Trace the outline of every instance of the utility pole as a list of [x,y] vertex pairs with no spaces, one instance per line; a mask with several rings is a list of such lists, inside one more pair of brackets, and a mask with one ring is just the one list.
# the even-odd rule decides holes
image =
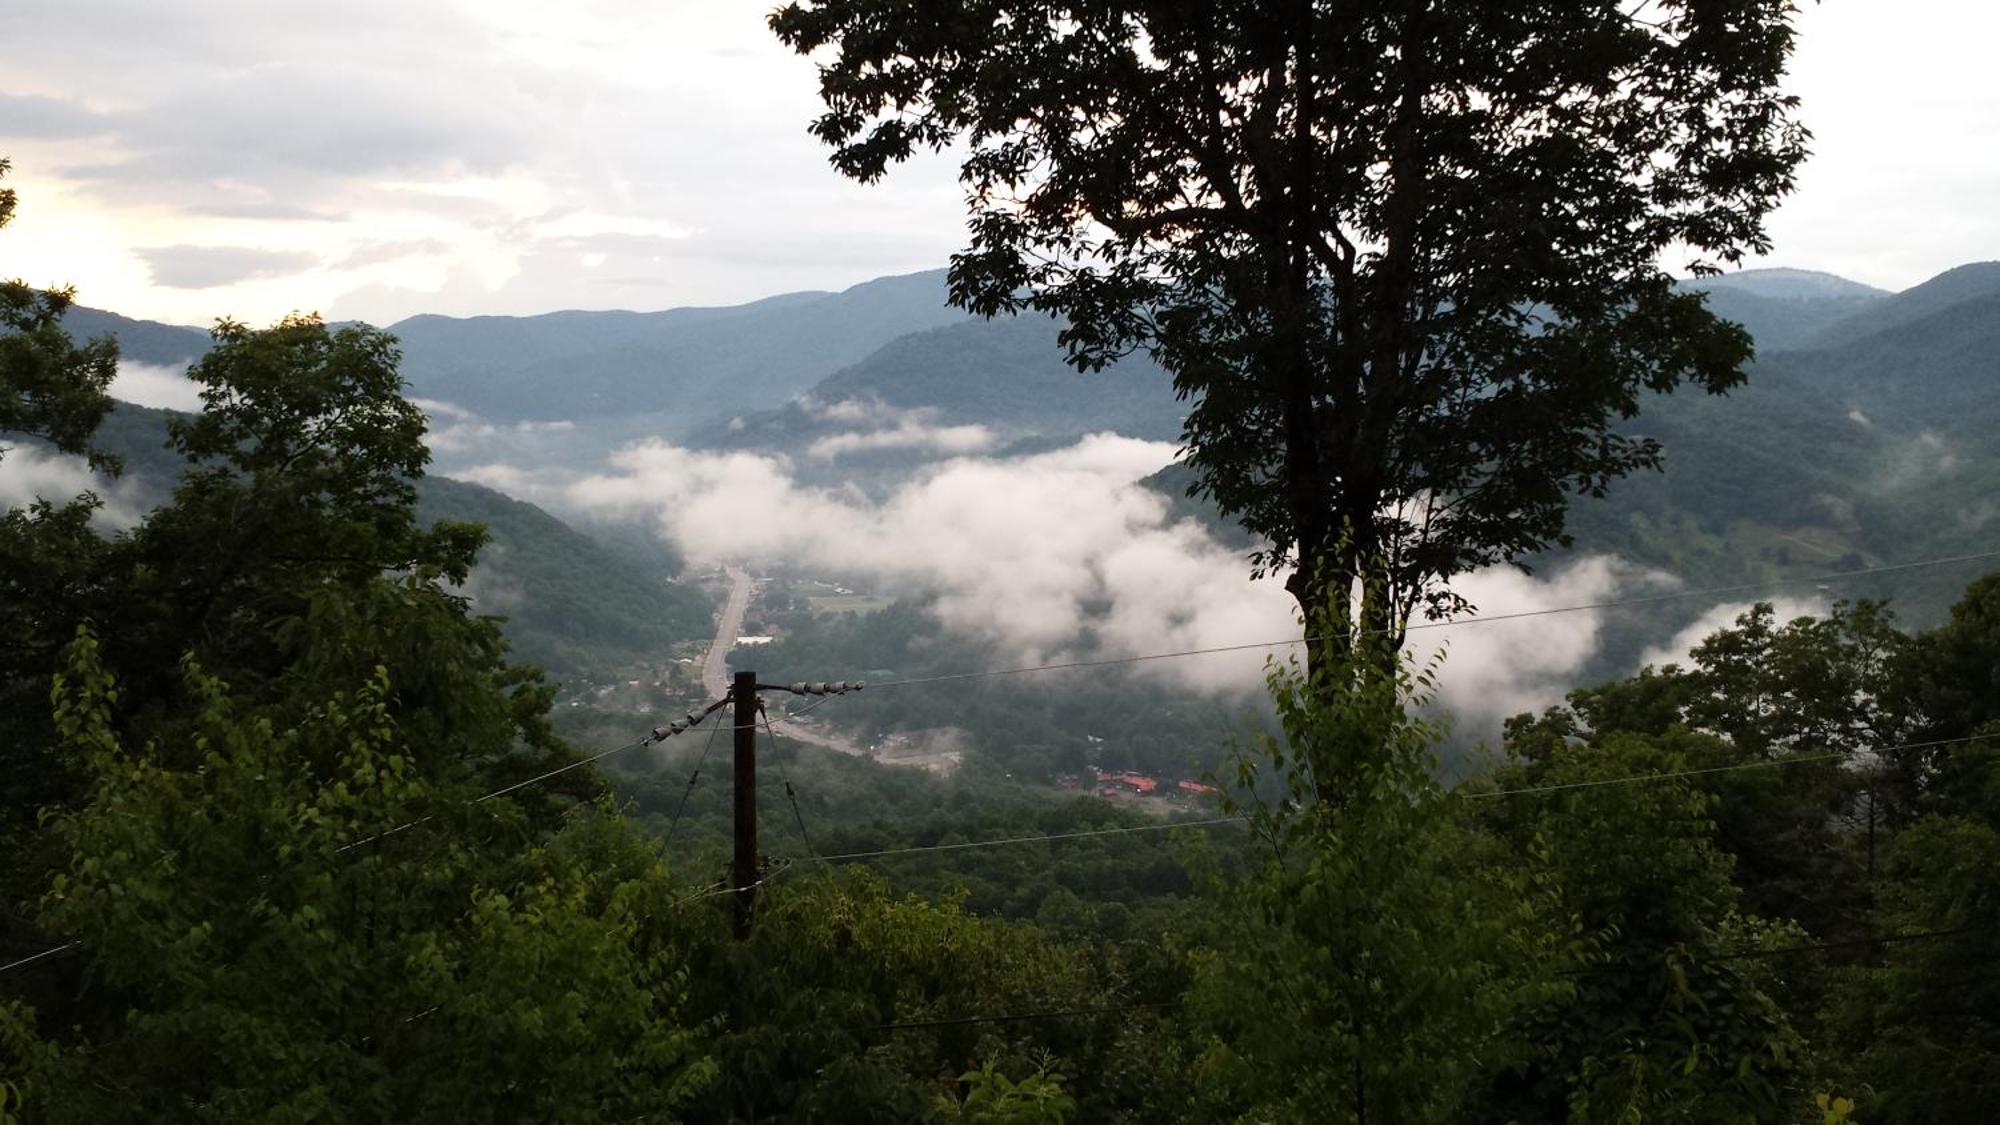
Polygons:
[[734,705],[734,852],[732,879],[734,889],[733,934],[736,940],[746,940],[751,933],[759,866],[756,793],[755,724],[757,697],[756,674],[752,671],[740,671],[735,674],[732,690]]
[[786,685],[758,684],[755,672],[746,670],[735,673],[728,699],[734,703],[734,774],[733,797],[734,849],[731,873],[733,896],[733,937],[739,941],[748,939],[753,927],[756,891],[761,880],[758,847],[755,723],[758,715],[760,690],[781,691],[803,696],[842,695],[863,690],[863,682],[803,682]]

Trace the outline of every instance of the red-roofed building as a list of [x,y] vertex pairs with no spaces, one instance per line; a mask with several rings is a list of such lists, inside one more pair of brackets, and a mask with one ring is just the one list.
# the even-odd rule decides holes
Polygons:
[[1181,780],[1177,786],[1182,792],[1191,795],[1205,795],[1219,792],[1214,786],[1190,780]]

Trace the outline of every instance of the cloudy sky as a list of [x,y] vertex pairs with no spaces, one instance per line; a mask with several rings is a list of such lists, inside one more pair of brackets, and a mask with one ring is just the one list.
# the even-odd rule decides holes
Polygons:
[[[840,180],[804,128],[817,106],[812,65],[787,54],[764,30],[762,0],[585,0],[559,5],[523,0],[69,0],[12,6],[0,31],[0,155],[12,156],[23,210],[0,241],[0,274],[78,285],[86,304],[196,325],[225,313],[258,321],[298,308],[386,322],[415,312],[526,313],[569,307],[649,308],[726,303],[937,266],[961,240],[959,196],[948,161],[925,160],[870,188]],[[1799,193],[1774,220],[1775,264],[1824,269],[1895,289],[1962,262],[2000,256],[2000,93],[1986,78],[2000,10],[1976,0],[1838,0],[1806,6],[1794,82],[1818,141]]]

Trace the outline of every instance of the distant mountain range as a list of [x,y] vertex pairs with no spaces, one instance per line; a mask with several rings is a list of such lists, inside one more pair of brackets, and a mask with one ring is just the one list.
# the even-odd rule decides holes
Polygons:
[[[894,473],[968,444],[925,445],[928,432],[977,426],[976,448],[991,453],[1042,448],[1097,430],[1172,440],[1184,411],[1163,372],[1139,358],[1089,376],[1064,366],[1048,320],[975,321],[945,306],[942,270],[872,281],[842,292],[793,294],[730,308],[466,318],[417,316],[397,324],[412,393],[503,423],[538,419],[576,422],[557,460],[587,464],[620,442],[651,434],[699,446],[789,454],[807,475]],[[1682,393],[1648,402],[1630,429],[1662,439],[1669,469],[1621,482],[1606,502],[1579,502],[1572,521],[1578,549],[1611,551],[1701,581],[1802,573],[1990,546],[2000,539],[2000,262],[1962,266],[1898,294],[1808,270],[1754,270],[1691,282],[1719,314],[1746,325],[1760,346],[1747,386],[1723,398]],[[189,357],[207,342],[203,333],[80,309],[71,314],[76,335],[117,334],[128,357],[156,364]],[[1926,616],[1966,575],[1911,576],[1895,589],[1933,584],[1907,599]],[[881,432],[912,418],[880,440],[826,440]]]
[[[415,397],[444,403],[492,422],[609,420],[622,432],[651,431],[677,437],[701,424],[783,402],[903,335],[968,320],[967,315],[946,305],[942,270],[870,281],[837,293],[803,291],[730,307],[673,309],[659,312],[563,311],[528,317],[418,315],[389,325],[403,352],[402,372]],[[181,365],[201,355],[210,343],[204,330],[139,321],[95,309],[77,308],[68,316],[68,328],[78,338],[115,335],[125,358],[155,365]]]

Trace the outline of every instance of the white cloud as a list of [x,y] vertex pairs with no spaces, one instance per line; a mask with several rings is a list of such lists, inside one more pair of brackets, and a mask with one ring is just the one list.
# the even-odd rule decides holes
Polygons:
[[828,460],[852,453],[898,449],[920,450],[952,455],[984,451],[993,447],[996,439],[986,426],[973,424],[933,426],[914,415],[902,418],[888,428],[870,431],[841,433],[816,440],[808,448],[808,455],[817,459]]
[[[656,441],[628,447],[614,456],[614,472],[581,477],[493,463],[458,475],[555,507],[646,520],[697,566],[730,561],[802,564],[825,572],[868,576],[889,591],[933,594],[937,616],[949,629],[997,643],[1018,663],[1142,655],[1278,642],[1300,636],[1292,599],[1276,578],[1252,582],[1246,560],[1191,521],[1170,521],[1168,499],[1135,483],[1174,457],[1174,446],[1099,433],[1058,451],[1010,459],[968,456],[942,461],[877,500],[852,490],[802,487],[787,460],[764,454],[692,451]],[[1442,700],[1465,721],[1485,723],[1559,699],[1598,645],[1601,614],[1589,611],[1412,633],[1412,648],[1422,655],[1449,639]],[[1540,580],[1504,568],[1464,577],[1458,587],[1488,615],[1609,601],[1625,585],[1651,586],[1657,579],[1600,558],[1581,561]],[[1283,646],[1142,663],[1131,670],[1202,691],[1245,692],[1261,686],[1265,659]]]
[[412,397],[407,400],[424,412],[428,420],[434,421],[438,419],[463,420],[474,418],[473,412],[450,402],[416,397]]
[[458,411],[458,416],[468,419],[429,429],[425,437],[426,445],[436,453],[453,453],[490,448],[494,442],[540,435],[573,433],[576,429],[575,422],[567,420],[543,421],[524,421],[498,424],[479,421],[465,411]]
[[[1738,617],[1752,609],[1755,602],[1732,602],[1712,606],[1663,644],[1648,648],[1641,656],[1640,666],[1662,667],[1670,663],[1687,666],[1692,650],[1716,632],[1734,626]],[[1823,599],[1787,597],[1766,598],[1773,606],[1775,621],[1781,625],[1801,616],[1824,616],[1828,608]]]
[[121,359],[108,392],[115,399],[150,407],[189,412],[202,410],[199,385],[187,378],[185,365],[155,365]]
[[82,457],[16,445],[0,453],[0,510],[26,507],[41,499],[56,504],[67,503],[86,491],[95,492],[103,504],[92,519],[102,527],[125,528],[135,525],[143,513],[130,482],[111,481],[93,472]]
[[[1468,622],[1412,630],[1407,648],[1422,661],[1441,651],[1444,655],[1439,687],[1440,701],[1458,718],[1461,729],[1478,734],[1510,716],[1554,703],[1576,683],[1576,676],[1598,648],[1604,615],[1595,609],[1547,614],[1543,611],[1614,601],[1623,589],[1657,587],[1660,578],[1602,555],[1580,559],[1540,579],[1510,567],[1497,567],[1459,577],[1452,588],[1478,607]],[[1479,616],[1541,614],[1505,620],[1481,621]]]

